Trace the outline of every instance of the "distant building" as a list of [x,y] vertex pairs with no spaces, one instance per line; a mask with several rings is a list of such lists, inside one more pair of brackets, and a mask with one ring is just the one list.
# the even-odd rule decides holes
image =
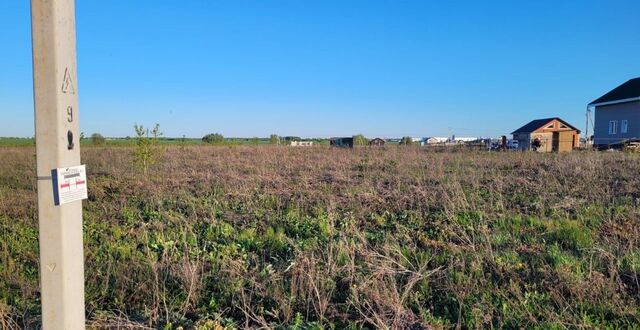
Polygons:
[[291,141],[291,144],[289,144],[293,147],[310,147],[314,145],[314,142],[312,141]]
[[353,148],[354,146],[354,138],[352,137],[332,137],[334,138],[330,138],[330,146],[335,147]]
[[518,150],[532,150],[542,152],[560,152],[571,151],[579,146],[580,141],[579,130],[562,119],[556,117],[554,118],[538,119],[532,121],[513,132],[513,139],[517,141]]
[[436,144],[440,144],[448,142],[449,138],[445,137],[428,137],[423,140],[423,144],[429,145]]
[[475,137],[459,137],[453,136],[451,141],[457,143],[461,143],[476,142],[482,139]]
[[369,144],[371,146],[384,146],[386,142],[386,141],[380,138],[375,138],[371,140],[370,139]]
[[595,108],[594,133],[594,146],[601,147],[618,145],[627,141],[636,141],[640,140],[640,78],[636,78],[628,81],[612,90],[588,105]]

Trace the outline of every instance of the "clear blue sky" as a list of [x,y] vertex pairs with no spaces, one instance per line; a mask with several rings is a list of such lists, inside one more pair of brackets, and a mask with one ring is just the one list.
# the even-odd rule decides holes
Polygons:
[[[80,114],[81,130],[87,135],[97,131],[108,136],[133,136],[133,123],[149,125],[160,123],[165,135],[196,137],[215,131],[228,136],[265,136],[269,134],[313,136],[364,134],[370,136],[441,136],[451,131],[459,136],[496,136],[507,133],[534,118],[560,116],[583,129],[586,104],[628,79],[640,75],[640,0],[562,1],[292,0],[173,0],[77,0]],[[0,63],[0,136],[32,136],[33,114],[29,0],[0,1]]]

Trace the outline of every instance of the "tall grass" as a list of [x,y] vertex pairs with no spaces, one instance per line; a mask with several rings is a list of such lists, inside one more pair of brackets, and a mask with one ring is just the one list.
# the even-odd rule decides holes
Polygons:
[[[292,329],[349,328],[421,329],[426,328],[627,328],[640,326],[640,225],[640,164],[636,155],[604,153],[542,154],[518,153],[434,152],[412,147],[366,148],[347,150],[320,148],[187,146],[170,148],[146,177],[130,166],[133,149],[100,147],[86,149],[82,156],[88,166],[90,194],[84,205],[87,315],[92,328],[288,328]],[[30,328],[39,327],[38,257],[33,148],[0,148],[0,328]]]

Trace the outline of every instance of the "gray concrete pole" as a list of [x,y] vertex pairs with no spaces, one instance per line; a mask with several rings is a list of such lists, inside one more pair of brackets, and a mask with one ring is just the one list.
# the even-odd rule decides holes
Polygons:
[[40,252],[40,277],[43,329],[85,329],[84,284],[84,266],[82,220],[82,201],[77,201],[62,205],[54,205],[53,185],[51,177],[53,169],[78,165],[80,161],[76,61],[75,13],[74,0],[31,0],[33,57],[36,144],[37,157],[39,238]]

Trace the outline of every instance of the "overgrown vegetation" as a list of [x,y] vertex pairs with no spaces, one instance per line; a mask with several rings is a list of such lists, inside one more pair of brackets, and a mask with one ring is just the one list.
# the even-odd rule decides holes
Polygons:
[[[168,148],[166,155],[148,173],[147,180],[135,180],[140,174],[129,166],[135,154],[122,148],[86,148],[82,155],[89,172],[90,197],[84,204],[87,315],[92,328],[190,328],[209,329],[257,327],[282,329],[435,328],[637,328],[640,324],[640,223],[640,162],[636,154],[610,153],[580,153],[562,154],[435,152],[413,147],[357,149],[189,146]],[[10,329],[39,327],[38,254],[33,148],[0,148],[0,301],[0,327]]]

